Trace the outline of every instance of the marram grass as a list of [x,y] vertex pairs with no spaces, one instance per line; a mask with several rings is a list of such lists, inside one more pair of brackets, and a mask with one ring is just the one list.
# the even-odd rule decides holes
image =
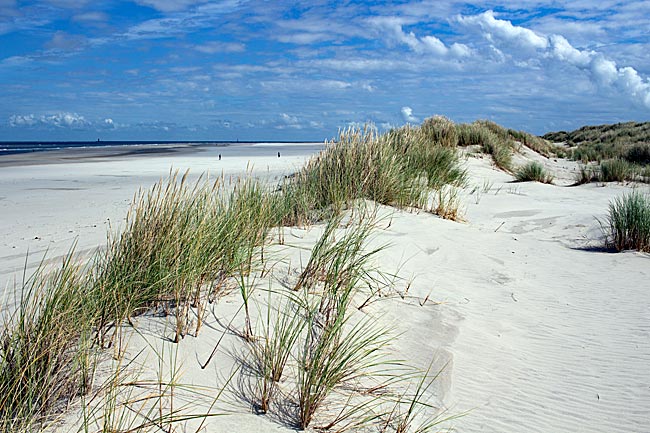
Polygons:
[[526,164],[518,169],[515,173],[515,177],[517,181],[523,182],[530,181],[534,181],[542,183],[552,183],[553,179],[553,176],[549,174],[541,163],[533,161]]
[[[37,427],[65,408],[68,402],[91,390],[98,350],[118,343],[120,329],[138,315],[155,310],[170,315],[177,323],[170,338],[178,343],[186,334],[199,332],[208,299],[217,296],[235,281],[244,281],[259,267],[270,228],[285,224],[307,224],[319,220],[337,221],[342,211],[365,199],[402,208],[419,208],[453,219],[458,218],[458,204],[452,189],[466,184],[466,175],[456,146],[467,138],[463,128],[439,116],[426,121],[422,127],[403,127],[380,135],[371,128],[346,130],[321,153],[274,191],[249,176],[228,184],[224,179],[188,181],[188,176],[171,173],[169,178],[136,195],[123,232],[109,235],[107,248],[98,251],[86,267],[77,266],[72,255],[67,256],[60,270],[49,275],[40,269],[24,287],[15,313],[5,315],[0,351],[0,431],[26,431]],[[298,373],[299,425],[308,426],[329,392],[364,374],[386,342],[382,333],[365,320],[349,322],[349,305],[359,285],[369,285],[366,260],[374,253],[362,251],[369,227],[363,225],[338,242],[328,238],[303,272],[299,292],[320,287],[320,297],[302,304],[304,324],[299,325],[278,311],[277,319],[268,321],[268,339],[280,338],[279,344],[255,349],[266,362],[272,388],[291,356],[302,359]],[[478,123],[470,127],[470,139],[478,137],[477,143],[505,167],[514,146],[494,126]],[[285,349],[300,340],[302,351],[290,355]],[[273,388],[266,398],[273,398]],[[242,291],[243,301],[249,297]]]
[[609,214],[603,227],[605,231],[608,246],[615,248],[617,251],[628,250],[634,250],[650,252],[650,195],[646,193],[642,193],[637,190],[614,199],[609,205]]

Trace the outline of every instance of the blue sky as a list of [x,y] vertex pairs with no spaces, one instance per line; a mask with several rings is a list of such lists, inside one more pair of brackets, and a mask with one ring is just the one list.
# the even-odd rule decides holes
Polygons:
[[591,124],[650,120],[650,1],[508,1],[329,2],[150,0],[121,1],[51,0],[39,2],[0,0],[0,140],[166,139],[227,140],[320,140],[334,136],[339,128],[372,122],[381,130],[441,113],[459,123],[486,117],[509,127],[540,133]]

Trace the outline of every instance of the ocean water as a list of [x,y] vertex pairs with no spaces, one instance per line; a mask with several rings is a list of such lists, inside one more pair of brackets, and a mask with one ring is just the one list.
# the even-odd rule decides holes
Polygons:
[[[33,141],[27,142],[0,142],[0,156],[7,155],[37,152],[66,149],[73,149],[94,148],[112,146],[122,146],[127,147],[146,146],[165,145],[167,146],[176,144],[181,145],[200,145],[227,146],[235,144],[242,144],[245,142],[205,141],[67,141],[63,142]],[[246,142],[249,144],[255,144],[251,142]]]

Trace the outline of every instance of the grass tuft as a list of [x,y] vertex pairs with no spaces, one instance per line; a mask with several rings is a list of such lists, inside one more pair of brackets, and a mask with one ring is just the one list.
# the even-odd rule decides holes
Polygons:
[[547,173],[543,165],[538,162],[532,161],[526,164],[518,169],[515,174],[516,180],[520,182],[535,181],[537,182],[550,184],[553,180],[553,176]]
[[605,160],[600,163],[600,171],[599,180],[603,182],[614,182],[612,181],[620,182],[634,180],[636,176],[636,168],[631,164],[623,159],[615,158],[616,159]]
[[50,274],[45,273],[43,265],[24,283],[20,291],[20,299],[14,313],[5,315],[0,336],[0,432],[28,431],[47,422],[51,416],[62,411],[73,398],[86,393],[91,389],[97,353],[93,350],[91,334],[87,319],[91,312],[85,303],[85,275],[81,266],[76,263],[71,251],[57,270]]
[[646,252],[650,252],[650,195],[641,193],[636,190],[615,199],[609,206],[609,214],[604,227],[608,246],[612,247],[619,251],[631,249]]

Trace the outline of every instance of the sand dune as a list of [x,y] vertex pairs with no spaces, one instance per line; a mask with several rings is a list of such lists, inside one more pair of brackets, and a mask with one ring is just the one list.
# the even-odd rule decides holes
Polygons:
[[[447,425],[463,432],[650,432],[650,255],[635,252],[613,253],[603,251],[598,218],[604,218],[609,201],[632,187],[626,184],[570,186],[575,166],[571,162],[546,160],[533,153],[524,155],[529,159],[539,159],[555,171],[558,185],[512,182],[512,176],[493,168],[487,158],[467,158],[471,185],[461,192],[466,222],[451,222],[426,213],[410,213],[379,206],[378,225],[371,245],[388,245],[375,259],[378,268],[402,277],[392,291],[365,311],[397,332],[393,351],[413,364],[424,369],[433,357],[444,373],[427,395],[431,403],[447,409],[448,414],[468,413]],[[56,165],[3,167],[0,171],[4,229],[0,241],[1,276],[4,283],[18,274],[28,248],[37,257],[49,248],[51,258],[64,252],[77,236],[81,251],[102,243],[109,223],[118,226],[137,187],[147,187],[174,168],[191,167],[193,173],[222,170],[226,175],[244,173],[249,158],[243,154],[220,167],[212,154],[144,156],[120,161],[70,162]],[[170,332],[165,318],[144,316],[137,319],[139,332],[130,334],[129,354],[134,355],[149,344],[182,361],[182,382],[218,390],[238,363],[232,356],[242,349],[241,339],[223,329],[229,324],[238,329],[244,320],[238,316],[239,294],[233,293],[214,304],[211,318],[197,338],[187,337],[177,345],[162,341],[160,335]],[[282,419],[254,414],[234,385],[217,407],[230,415],[208,419],[206,431],[293,431]],[[322,231],[322,226],[286,229],[287,246],[274,246],[270,253],[277,264],[270,279],[274,284],[295,277],[294,267],[308,259],[308,250]],[[298,147],[294,154],[283,149],[283,157],[267,156],[252,160],[258,172],[272,181],[298,167],[309,154]],[[199,368],[224,334],[216,356],[206,369]],[[73,413],[59,428],[63,432],[79,421]],[[155,366],[156,356],[140,357],[144,365]],[[264,303],[263,289],[254,296]],[[197,410],[210,404],[204,401],[196,404]]]

